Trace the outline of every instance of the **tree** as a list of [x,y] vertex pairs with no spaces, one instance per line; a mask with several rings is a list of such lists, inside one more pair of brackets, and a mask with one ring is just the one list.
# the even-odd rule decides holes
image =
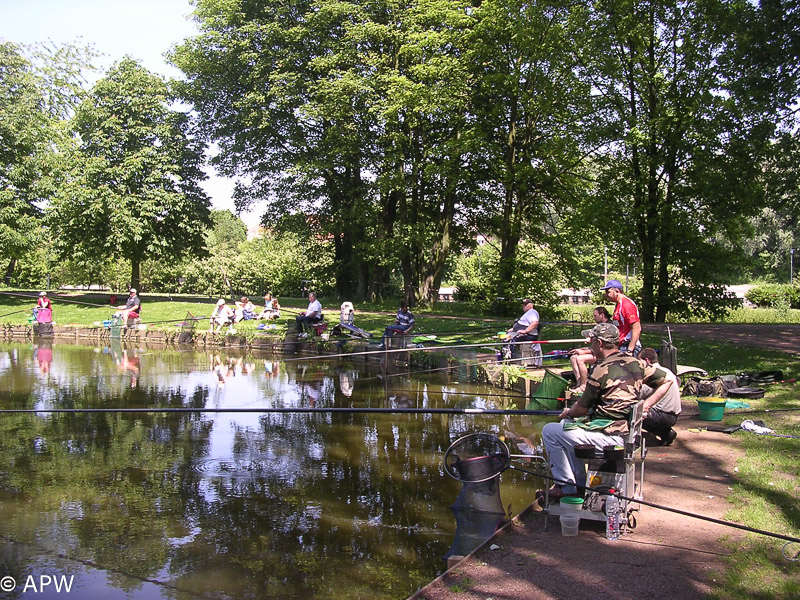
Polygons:
[[757,209],[762,197],[760,168],[778,119],[774,99],[741,82],[756,80],[757,59],[741,61],[748,38],[748,27],[757,8],[739,0],[692,1],[612,0],[585,6],[583,15],[575,20],[574,51],[581,75],[591,84],[598,99],[607,145],[599,158],[596,201],[586,204],[587,221],[595,223],[622,264],[633,258],[641,263],[642,284],[641,314],[644,321],[663,321],[669,313],[712,312],[724,310],[724,285],[734,255],[714,238],[721,231],[734,240],[742,231],[739,222]]
[[482,3],[474,14],[477,23],[471,32],[467,48],[467,62],[472,68],[474,85],[469,108],[475,116],[469,136],[471,140],[470,169],[475,186],[486,195],[483,219],[489,232],[496,232],[500,248],[500,261],[495,293],[502,298],[511,294],[511,283],[518,269],[528,270],[516,260],[520,243],[526,240],[542,245],[551,238],[558,216],[568,205],[579,202],[587,187],[587,179],[583,172],[592,129],[589,125],[593,111],[588,82],[578,79],[568,41],[571,4],[557,0],[532,3],[519,0],[496,0]]
[[140,263],[147,258],[177,257],[186,253],[203,251],[204,232],[209,223],[209,200],[198,185],[205,177],[202,170],[204,146],[193,134],[189,115],[171,108],[172,97],[165,82],[128,57],[111,68],[106,77],[97,82],[89,96],[77,109],[72,125],[79,139],[71,157],[65,185],[61,186],[48,208],[48,219],[57,235],[56,250],[61,256],[84,260],[112,257],[126,258],[131,261],[131,286],[139,287]]
[[0,256],[7,260],[4,279],[8,284],[19,259],[32,251],[42,240],[40,202],[48,197],[57,178],[51,176],[59,159],[58,148],[63,145],[62,125],[80,96],[81,72],[87,65],[91,54],[87,51],[67,46],[53,49],[43,48],[28,50],[29,57],[22,48],[11,43],[0,42]]

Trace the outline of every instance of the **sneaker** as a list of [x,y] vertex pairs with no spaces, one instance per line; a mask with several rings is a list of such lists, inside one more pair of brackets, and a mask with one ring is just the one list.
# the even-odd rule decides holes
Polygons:
[[664,437],[660,439],[660,446],[670,446],[674,441],[677,437],[677,433],[674,429],[670,429],[669,433]]
[[378,351],[379,350],[385,350],[386,348],[385,344],[382,343],[377,346]]

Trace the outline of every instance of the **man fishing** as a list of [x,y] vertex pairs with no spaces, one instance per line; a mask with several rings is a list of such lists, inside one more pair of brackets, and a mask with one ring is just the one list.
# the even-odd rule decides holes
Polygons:
[[129,296],[125,304],[117,307],[118,311],[113,315],[116,317],[121,317],[123,326],[127,326],[128,319],[134,319],[139,318],[141,310],[141,300],[139,297],[135,288],[131,288],[129,291]]
[[[584,487],[586,474],[583,462],[575,456],[574,447],[581,444],[593,445],[600,450],[607,446],[624,445],[623,436],[629,430],[628,418],[632,409],[639,401],[643,382],[654,390],[647,401],[651,405],[657,404],[668,391],[673,382],[667,378],[664,370],[629,355],[621,353],[619,347],[619,329],[611,323],[600,323],[590,330],[582,330],[581,337],[590,338],[592,351],[598,362],[588,379],[585,391],[573,406],[564,409],[559,416],[560,422],[545,424],[542,435],[553,477],[558,482],[550,488],[549,495],[554,499],[578,494],[578,487]],[[582,419],[591,412],[587,419]]]
[[308,296],[309,304],[306,311],[297,315],[296,320],[298,330],[302,332],[306,324],[310,325],[318,322],[322,320],[322,307],[314,292],[310,292]]
[[[512,326],[507,332],[507,337],[509,342],[504,348],[504,354],[506,358],[510,358],[513,353],[515,344],[521,342],[538,340],[539,328],[539,313],[534,309],[532,300],[529,298],[522,299],[523,314]],[[541,355],[541,347],[537,345],[537,354]]]

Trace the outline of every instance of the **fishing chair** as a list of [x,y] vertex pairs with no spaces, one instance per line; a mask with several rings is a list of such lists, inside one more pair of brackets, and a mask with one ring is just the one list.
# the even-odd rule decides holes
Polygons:
[[[583,462],[587,471],[583,505],[577,512],[582,520],[606,521],[605,502],[608,492],[612,488],[620,495],[634,500],[619,498],[621,530],[634,529],[637,523],[633,513],[641,508],[636,500],[643,499],[644,461],[647,451],[642,429],[644,400],[640,400],[632,409],[629,418],[629,432],[623,437],[624,445],[621,449],[611,445],[600,451],[593,446],[583,447],[579,446],[574,449],[577,458]],[[556,504],[550,505],[549,486],[544,495],[545,507],[545,514],[559,515],[576,513],[575,508]],[[545,531],[547,527],[547,518],[545,518]]]
[[412,338],[411,333],[415,325],[411,325],[408,329],[402,332],[395,332],[392,336],[388,337],[386,345],[387,349],[407,349]]

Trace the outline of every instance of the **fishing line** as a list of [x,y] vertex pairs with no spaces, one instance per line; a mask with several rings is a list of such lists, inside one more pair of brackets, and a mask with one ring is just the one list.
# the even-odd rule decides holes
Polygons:
[[[800,543],[800,538],[763,530],[719,519],[653,503],[640,499],[628,497],[616,492],[612,494],[606,489],[598,489],[587,486],[583,486],[587,491],[599,493],[603,495],[613,495],[629,502],[641,504],[654,508],[726,526],[778,539],[786,540],[790,543]],[[554,477],[516,467],[513,467],[513,469],[549,480],[560,485],[574,485],[574,483],[556,479]]]
[[442,414],[465,415],[542,415],[555,416],[561,414],[560,410],[489,409],[475,408],[401,408],[367,407],[283,407],[261,408],[205,408],[171,407],[161,408],[153,407],[151,408],[58,408],[36,409],[0,409],[0,414],[35,414],[40,413],[53,414],[116,413],[281,413],[316,414],[374,414]]
[[28,312],[32,310],[31,308],[26,308],[24,309],[18,310],[13,312],[2,315],[0,315],[0,318],[2,318],[23,312]]
[[206,594],[155,579],[134,574],[114,567],[110,567],[92,560],[85,559],[71,556],[65,553],[56,551],[39,544],[31,542],[24,542],[11,538],[4,534],[0,533],[0,538],[9,543],[31,547],[45,554],[56,557],[60,559],[79,563],[90,568],[109,572],[119,574],[134,580],[146,583],[150,583],[158,586],[190,595],[197,598],[215,598]]

